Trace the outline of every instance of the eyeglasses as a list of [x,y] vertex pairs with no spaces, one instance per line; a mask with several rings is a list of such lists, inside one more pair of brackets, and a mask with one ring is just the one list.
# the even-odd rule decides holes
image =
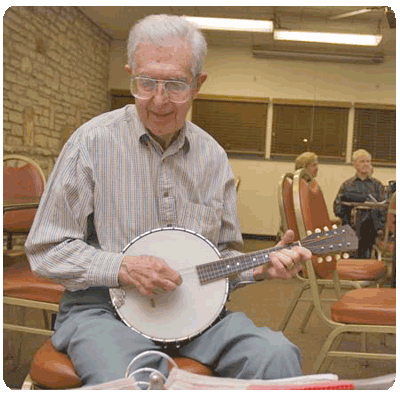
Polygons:
[[178,103],[183,103],[189,100],[190,94],[191,86],[184,82],[178,81],[153,79],[145,77],[132,77],[130,87],[132,95],[136,98],[147,100],[154,96],[156,92],[158,83],[162,83],[166,95],[171,102]]

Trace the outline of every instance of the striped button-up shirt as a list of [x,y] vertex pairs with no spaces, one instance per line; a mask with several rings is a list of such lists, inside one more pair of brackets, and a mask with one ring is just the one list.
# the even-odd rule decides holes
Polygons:
[[[59,282],[72,291],[85,289],[94,286],[118,287],[118,274],[122,259],[124,247],[139,235],[152,229],[169,226],[183,227],[201,234],[212,242],[224,257],[237,255],[242,246],[242,239],[237,215],[234,177],[225,152],[212,137],[191,122],[186,122],[178,137],[165,151],[148,133],[139,119],[135,106],[131,105],[99,116],[81,126],[71,137],[64,147],[49,178],[32,227],[25,246],[32,270],[39,275]],[[252,279],[252,273],[246,272],[234,283]]]

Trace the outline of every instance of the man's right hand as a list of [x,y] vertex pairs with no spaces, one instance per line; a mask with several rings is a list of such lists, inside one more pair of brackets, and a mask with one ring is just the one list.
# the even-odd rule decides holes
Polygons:
[[118,276],[118,281],[121,286],[128,285],[133,285],[144,295],[150,296],[160,291],[168,292],[173,290],[182,283],[182,280],[180,274],[170,268],[162,259],[151,256],[125,256],[122,261]]

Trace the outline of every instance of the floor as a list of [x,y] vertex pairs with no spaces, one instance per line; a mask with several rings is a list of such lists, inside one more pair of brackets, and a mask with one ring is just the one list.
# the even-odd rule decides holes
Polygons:
[[[259,326],[267,326],[276,331],[279,325],[295,291],[299,286],[299,280],[293,279],[289,281],[264,281],[235,291],[227,305],[229,309],[244,312]],[[19,389],[27,373],[34,354],[47,338],[42,336],[8,331],[4,330],[3,339],[3,380],[9,388]],[[299,327],[307,308],[307,303],[301,303],[290,321],[284,334],[301,349],[303,360],[303,374],[310,374],[316,357],[330,330],[313,313],[304,333],[300,332]],[[338,359],[331,362],[324,362],[322,371],[336,374],[342,379],[355,379],[368,378],[396,372],[396,362],[368,361],[345,359]],[[44,323],[41,311],[35,310],[26,311],[25,314],[18,309],[3,305],[3,312],[4,320],[15,319],[33,326],[40,326]],[[370,349],[388,353],[394,353],[396,345],[395,336],[389,336],[385,341],[381,335],[370,334],[369,339]],[[272,242],[260,240],[245,240],[245,252],[272,246]],[[340,345],[342,349],[359,348],[358,336],[354,334],[347,334]]]

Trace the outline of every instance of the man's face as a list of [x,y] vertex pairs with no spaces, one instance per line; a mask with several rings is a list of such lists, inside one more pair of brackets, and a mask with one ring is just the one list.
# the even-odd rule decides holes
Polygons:
[[357,172],[361,175],[366,175],[370,174],[371,170],[371,159],[369,156],[365,155],[358,157],[354,163],[355,168]]
[[184,103],[174,103],[169,100],[165,92],[162,84],[158,84],[157,88],[153,96],[149,99],[145,100],[136,98],[135,103],[141,120],[147,129],[156,136],[162,136],[175,133],[184,126],[185,118],[194,98],[198,92],[207,75],[206,73],[202,73],[196,82],[193,82],[193,78],[190,70],[192,57],[190,46],[184,40],[172,43],[170,47],[159,47],[154,44],[139,44],[136,54],[136,70],[132,72],[128,66],[127,70],[134,76],[148,77],[152,79],[167,80],[174,80],[183,81],[191,86],[190,97],[188,101]]

